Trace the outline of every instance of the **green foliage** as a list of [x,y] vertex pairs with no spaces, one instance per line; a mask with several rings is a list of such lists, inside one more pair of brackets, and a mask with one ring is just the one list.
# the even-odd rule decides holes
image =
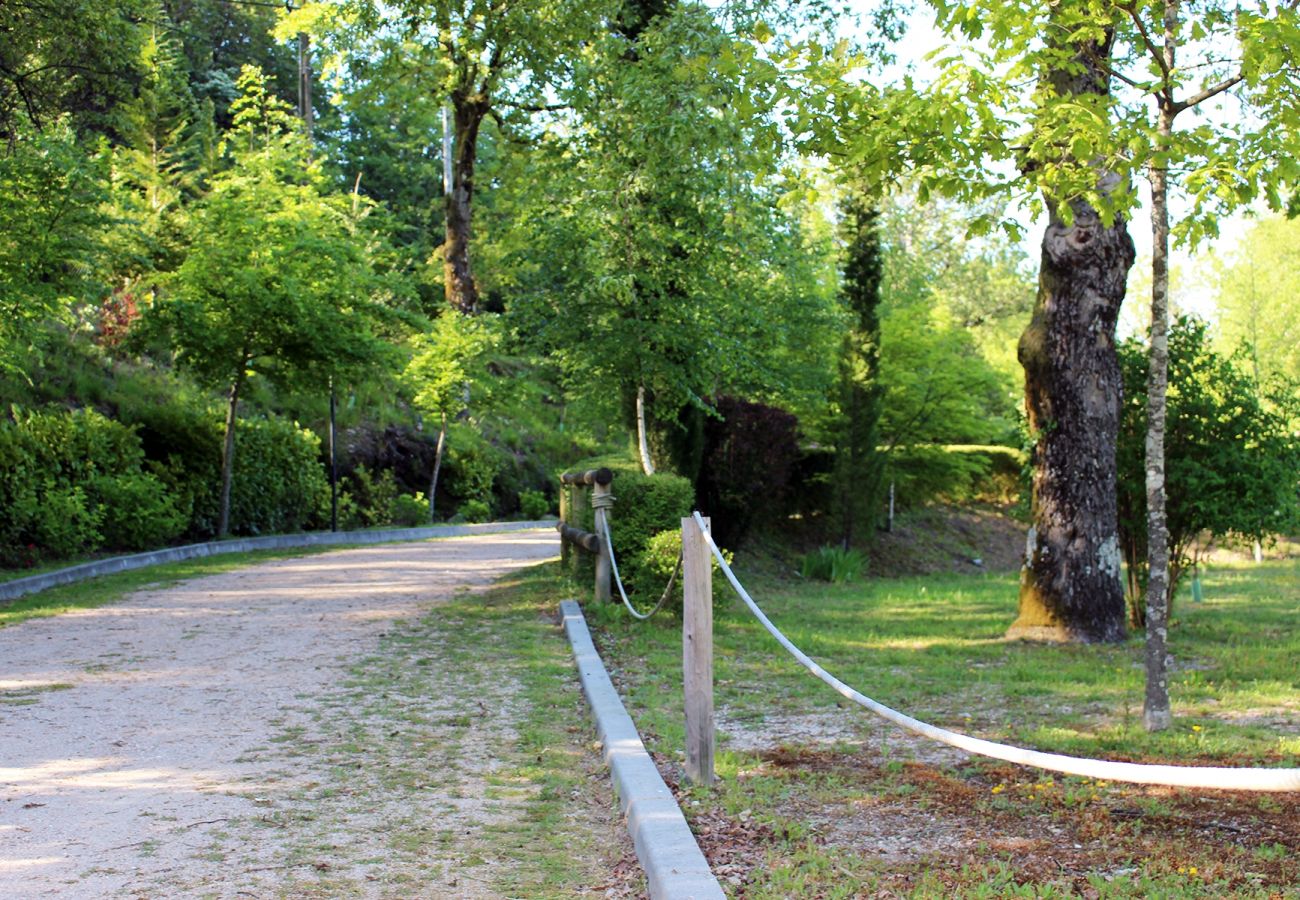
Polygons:
[[414,336],[411,340],[412,356],[403,373],[403,380],[410,391],[416,408],[435,417],[455,417],[474,393],[474,383],[485,378],[485,355],[498,345],[500,340],[493,316],[467,316],[448,311],[438,317],[428,333]]
[[[241,422],[240,452],[236,453],[230,531],[239,534],[261,534],[328,525],[328,481],[319,460],[320,440],[315,434],[279,417],[258,417]],[[138,432],[150,472],[167,485],[179,511],[187,515],[187,535],[200,541],[217,535],[223,426],[217,411],[183,395],[123,405],[119,412]],[[341,506],[340,521],[345,521],[345,509]]]
[[[328,497],[328,482],[319,461],[320,443],[317,435],[279,417],[248,420],[241,424],[240,449],[235,458],[235,473],[231,501],[231,533],[250,535],[298,532],[308,527],[319,510],[320,497]],[[215,514],[216,488],[219,483],[218,473],[213,472],[210,483],[209,508]],[[214,420],[209,427],[210,440],[220,441],[220,424]]]
[[[630,591],[662,590],[663,582],[653,560],[663,556],[666,538],[661,534],[680,528],[680,519],[691,514],[694,501],[694,489],[688,480],[680,476],[663,473],[646,476],[637,464],[619,456],[586,460],[567,468],[577,471],[602,467],[612,468],[615,477],[610,488],[616,502],[608,515],[614,550],[624,582]],[[594,530],[594,517],[589,505],[584,503],[572,524],[588,531]],[[660,535],[657,551],[648,550],[656,535]],[[561,486],[560,490],[574,490]]]
[[897,450],[890,456],[885,477],[895,483],[896,502],[901,508],[913,507],[937,500],[961,504],[973,501],[1011,502],[1015,500],[1021,489],[1021,477],[1026,455],[1021,451],[1011,447],[968,445],[941,445],[919,444]]
[[1224,349],[1245,345],[1255,380],[1265,381],[1281,376],[1300,381],[1300,312],[1293,300],[1300,292],[1300,263],[1294,250],[1300,243],[1300,220],[1275,217],[1258,221],[1245,233],[1217,275],[1218,326]]
[[521,272],[522,290],[509,311],[518,333],[560,365],[571,393],[605,398],[631,425],[638,389],[644,387],[652,426],[666,432],[678,428],[683,408],[706,406],[706,397],[730,394],[765,401],[822,395],[829,379],[823,355],[836,342],[839,319],[828,280],[819,277],[827,255],[781,206],[776,159],[756,149],[762,119],[738,85],[738,39],[705,7],[682,3],[638,30],[635,47],[615,34],[596,44],[574,79],[571,99],[583,127],[558,126],[529,162],[534,174],[514,216],[518,254],[548,262]]
[[458,510],[455,519],[468,523],[480,523],[490,521],[492,517],[491,507],[483,500],[471,499],[463,503]]
[[552,509],[551,504],[542,491],[526,490],[519,494],[520,513],[527,520],[539,520],[551,514]]
[[99,206],[105,197],[106,172],[101,157],[88,156],[76,143],[70,128],[58,125],[43,133],[25,127],[10,136],[8,146],[0,149],[0,371],[19,372],[23,355],[45,343],[55,323],[68,323],[72,306],[93,296],[101,286],[99,265],[103,252],[103,229],[107,222]]
[[90,480],[89,491],[100,503],[102,514],[100,528],[103,549],[111,551],[141,551],[166,546],[184,533],[189,523],[185,510],[180,508],[162,480],[149,473],[128,473],[115,476],[95,476]]
[[[665,602],[663,609],[680,616],[683,608],[684,596],[680,566],[681,552],[681,528],[661,531],[651,537],[641,554],[627,564],[621,563],[620,573],[631,591],[649,601],[657,602],[676,571],[676,575],[671,594]],[[721,568],[716,559],[710,553],[710,562],[713,579],[722,578]],[[731,550],[721,548],[722,555],[729,565],[733,564],[735,556]]]
[[6,565],[30,564],[39,558],[68,558],[100,550],[136,550],[167,543],[184,530],[185,518],[163,481],[142,470],[144,454],[136,432],[93,411],[18,412],[14,420],[0,423],[0,507],[8,511],[0,523],[0,562]]
[[241,77],[242,99],[234,106],[237,129],[226,144],[235,165],[213,179],[210,191],[195,211],[188,228],[189,252],[166,288],[145,311],[145,322],[171,342],[178,362],[207,384],[225,390],[240,386],[251,371],[281,383],[299,383],[373,360],[378,349],[374,339],[376,307],[369,294],[377,285],[367,259],[367,238],[347,199],[323,193],[288,110],[270,94],[260,73],[250,70]]
[[[340,527],[346,530],[361,529],[394,524],[397,513],[397,504],[402,495],[391,469],[375,470],[360,466],[351,473],[340,479]],[[403,505],[403,514],[410,514],[418,504],[408,503]],[[424,501],[425,518],[420,524],[428,524],[428,507]]]
[[[1294,384],[1261,385],[1249,374],[1245,355],[1225,356],[1213,348],[1206,323],[1185,315],[1174,322],[1169,335],[1169,383],[1165,444],[1167,511],[1171,565],[1171,589],[1198,554],[1197,541],[1204,535],[1262,539],[1300,526],[1300,441],[1294,431],[1298,395]],[[1119,347],[1125,390],[1118,451],[1120,531],[1128,574],[1130,616],[1136,624],[1143,621],[1141,600],[1145,587],[1147,526],[1145,461],[1147,364],[1145,347],[1132,338]]]
[[886,454],[881,451],[880,428],[885,390],[880,378],[881,344],[880,306],[884,261],[879,230],[879,211],[858,194],[851,194],[841,203],[842,235],[845,245],[841,298],[853,324],[844,339],[839,358],[839,377],[829,432],[835,445],[835,465],[832,477],[833,510],[843,548],[849,548],[856,537],[871,540],[879,514]]
[[430,517],[429,502],[422,492],[418,492],[413,495],[399,494],[394,498],[391,508],[391,524],[400,526],[411,527],[428,525]]
[[805,555],[801,563],[801,575],[805,578],[838,584],[851,582],[855,580],[866,570],[868,561],[866,555],[855,548],[846,549],[841,546],[824,546]]

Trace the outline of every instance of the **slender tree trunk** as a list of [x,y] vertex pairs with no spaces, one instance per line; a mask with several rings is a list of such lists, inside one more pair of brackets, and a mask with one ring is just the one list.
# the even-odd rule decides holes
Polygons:
[[636,400],[636,413],[638,446],[643,472],[647,475],[654,475],[655,471],[649,447],[645,403],[645,390],[644,385],[638,385]]
[[441,421],[429,491],[430,524],[436,523],[435,500],[441,465],[443,461],[447,428],[447,416],[445,412],[441,414]]
[[[1038,294],[1031,322],[1020,339],[1018,355],[1026,374],[1026,408],[1031,431],[1036,437],[1032,491],[1032,526],[1029,532],[1019,594],[1019,613],[1007,636],[1060,641],[1119,641],[1125,635],[1125,611],[1118,527],[1116,446],[1121,406],[1122,384],[1115,343],[1115,330],[1135,249],[1122,218],[1107,228],[1095,210],[1080,200],[1071,204],[1073,221],[1068,223],[1059,216],[1055,199],[1048,197],[1050,220],[1043,239]],[[1071,62],[1043,75],[1057,97],[1107,95],[1113,31],[1108,31],[1093,45],[1062,44],[1074,52]],[[1114,174],[1098,171],[1099,188],[1106,192],[1119,186]],[[1050,30],[1048,41],[1060,41],[1066,30]]]
[[451,191],[445,196],[445,224],[444,263],[445,297],[450,306],[464,314],[474,315],[479,309],[479,298],[471,267],[470,246],[472,235],[472,210],[477,142],[480,127],[490,108],[488,100],[481,96],[467,96],[459,93],[452,96],[454,128],[454,141]]
[[229,533],[230,519],[231,492],[233,476],[233,462],[235,447],[235,432],[237,420],[237,409],[243,378],[242,373],[232,384],[229,390],[222,459],[222,475],[220,499],[219,521],[217,532],[219,537],[225,537]]
[[[1149,346],[1150,362],[1148,384],[1148,428],[1146,438],[1146,494],[1148,513],[1148,575],[1146,601],[1146,684],[1142,722],[1147,731],[1166,730],[1172,723],[1168,686],[1168,663],[1167,638],[1170,586],[1164,447],[1168,377],[1168,254],[1169,232],[1167,164],[1158,157],[1150,167],[1153,242],[1152,289],[1152,315]],[[1167,71],[1173,71],[1178,8],[1177,0],[1167,0],[1164,7],[1164,58]],[[1177,111],[1168,95],[1158,95],[1157,148],[1168,148]]]

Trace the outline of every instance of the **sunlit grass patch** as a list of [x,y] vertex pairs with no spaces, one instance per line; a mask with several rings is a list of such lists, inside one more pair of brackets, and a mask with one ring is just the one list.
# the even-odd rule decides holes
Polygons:
[[[715,581],[715,704],[724,723],[715,789],[685,787],[687,817],[706,826],[705,847],[728,821],[761,822],[773,837],[750,848],[755,861],[742,877],[746,897],[899,895],[924,896],[1270,897],[1300,890],[1300,800],[1291,795],[1225,795],[1093,782],[939,753],[851,704],[800,668],[732,598],[728,585]],[[830,672],[878,701],[943,727],[1048,751],[1093,757],[1200,765],[1300,765],[1300,668],[1300,566],[1292,560],[1204,573],[1206,601],[1177,603],[1170,635],[1175,728],[1154,736],[1142,729],[1143,648],[1140,634],[1112,646],[1050,646],[1004,641],[1002,634],[1017,612],[1015,576],[941,576],[831,585],[739,575],[777,626]],[[648,743],[669,771],[680,771],[682,756],[680,621],[633,623],[616,608],[589,609],[600,647]],[[891,835],[910,844],[906,852],[891,843]]]

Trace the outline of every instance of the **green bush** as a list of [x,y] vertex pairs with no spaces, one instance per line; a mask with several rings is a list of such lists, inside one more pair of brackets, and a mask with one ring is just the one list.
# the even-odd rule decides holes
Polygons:
[[490,506],[483,500],[467,500],[459,509],[455,518],[467,523],[478,523],[490,521],[492,514]]
[[425,525],[429,524],[430,520],[429,502],[421,491],[413,495],[400,494],[395,497],[392,504],[392,524],[410,527]]
[[[662,582],[653,570],[645,567],[644,558],[653,538],[663,532],[680,529],[680,520],[691,513],[694,497],[693,487],[687,479],[671,474],[644,475],[635,464],[619,458],[600,458],[572,466],[574,471],[605,467],[615,471],[611,491],[616,500],[609,517],[614,550],[623,580],[629,591],[638,590],[638,582],[646,589],[662,590]],[[589,503],[575,510],[573,525],[588,531],[594,530],[594,517]],[[585,554],[578,554],[579,564],[587,567],[591,562]]]
[[[645,602],[657,602],[676,569],[677,575],[672,592],[665,604],[666,609],[680,616],[684,601],[681,574],[677,567],[681,552],[681,528],[666,530],[653,535],[635,564],[634,570],[639,574],[643,589],[639,592],[645,595]],[[721,568],[710,553],[714,581],[722,577]],[[722,556],[730,566],[734,561],[734,553],[722,548]]]
[[866,567],[867,560],[864,554],[856,549],[845,550],[838,546],[824,546],[804,556],[801,567],[801,574],[806,578],[834,583],[845,583],[852,582],[862,574]]
[[891,455],[887,464],[886,479],[895,482],[898,505],[915,507],[939,499],[961,502],[973,500],[1014,501],[1019,494],[1025,454],[1016,448],[996,446],[968,445],[918,445],[898,449]]
[[88,410],[26,412],[15,410],[13,420],[0,422],[0,538],[0,562],[6,565],[30,565],[40,558],[61,559],[123,546],[124,539],[135,534],[165,542],[177,536],[177,506],[163,482],[142,471],[144,452],[133,429]]
[[180,536],[187,526],[187,516],[178,506],[162,481],[150,474],[129,473],[115,476],[97,476],[90,481],[90,491],[98,503],[102,514],[100,529],[103,548],[112,551],[141,551],[166,545]]
[[543,491],[524,490],[519,495],[520,510],[523,517],[527,520],[536,520],[541,519],[551,513],[551,506]]
[[237,534],[258,534],[289,533],[304,530],[316,511],[321,493],[328,493],[328,481],[319,461],[319,438],[311,432],[283,419],[267,418],[240,421],[237,429],[231,502],[231,532]]
[[494,482],[499,471],[505,467],[504,456],[472,428],[462,423],[455,423],[448,428],[447,446],[443,469],[439,481],[440,495],[444,489],[452,500],[452,506],[463,506],[466,501],[480,501],[486,505],[490,502]]

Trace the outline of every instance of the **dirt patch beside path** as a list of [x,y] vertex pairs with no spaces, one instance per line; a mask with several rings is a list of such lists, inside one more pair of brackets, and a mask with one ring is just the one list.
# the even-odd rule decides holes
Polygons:
[[[136,594],[112,606],[33,621],[0,632],[0,687],[10,699],[0,712],[0,897],[319,895],[492,897],[499,873],[465,870],[468,837],[515,816],[537,788],[487,789],[498,761],[493,749],[517,738],[517,683],[491,677],[490,634],[465,635],[464,642],[482,642],[481,654],[440,654],[428,641],[402,663],[442,690],[365,707],[367,685],[357,683],[356,664],[411,629],[414,617],[465,590],[481,591],[496,577],[555,555],[554,533],[526,532],[360,549],[280,561]],[[585,807],[591,820],[574,824],[616,844],[619,826],[598,790]],[[391,738],[381,759],[364,744],[367,732]],[[422,722],[421,745],[404,752],[403,730]]]

